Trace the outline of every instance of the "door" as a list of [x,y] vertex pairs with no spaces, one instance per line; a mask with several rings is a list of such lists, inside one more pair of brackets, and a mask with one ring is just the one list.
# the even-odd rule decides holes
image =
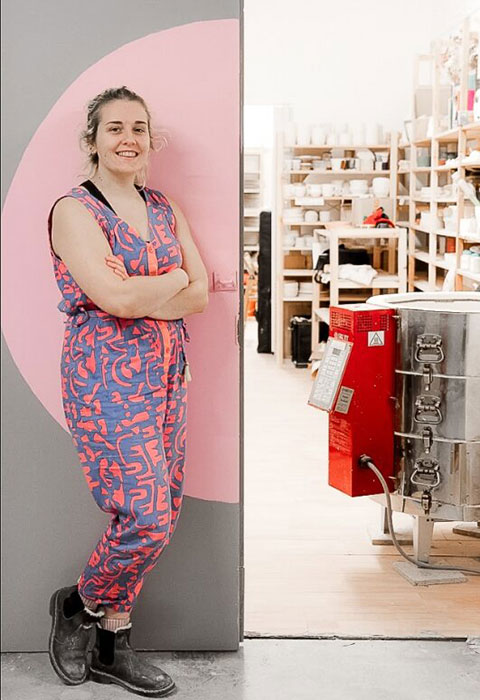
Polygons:
[[[211,279],[210,300],[206,313],[186,318],[191,341],[188,348],[193,380],[189,385],[186,494],[175,537],[148,576],[134,611],[132,639],[139,648],[181,650],[235,650],[242,638],[240,351],[237,324],[239,309],[240,134],[241,0],[166,0],[162,2],[115,0],[105,2],[62,0],[40,3],[35,0],[9,0],[4,3],[4,101],[3,286],[3,519],[3,597],[4,651],[46,651],[49,625],[48,600],[54,589],[75,582],[108,521],[90,496],[64,419],[61,404],[59,367],[63,322],[48,248],[47,213],[55,199],[85,178],[84,159],[78,144],[88,100],[107,87],[126,85],[146,99],[157,127],[167,133],[168,147],[153,154],[147,183],[176,200],[188,219]],[[29,626],[17,623],[28,618]]]

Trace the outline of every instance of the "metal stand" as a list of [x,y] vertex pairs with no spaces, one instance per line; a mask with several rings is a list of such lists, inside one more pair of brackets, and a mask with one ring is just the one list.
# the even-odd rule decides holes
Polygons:
[[[388,527],[387,508],[381,505],[380,520],[380,526],[377,528],[368,527],[368,532],[372,545],[392,545],[392,539],[390,535]],[[413,541],[411,532],[408,530],[395,527],[395,535],[400,545],[410,545]]]
[[431,547],[433,532],[434,520],[425,516],[414,516],[413,531],[413,543],[414,557],[418,560],[422,562],[428,563]]

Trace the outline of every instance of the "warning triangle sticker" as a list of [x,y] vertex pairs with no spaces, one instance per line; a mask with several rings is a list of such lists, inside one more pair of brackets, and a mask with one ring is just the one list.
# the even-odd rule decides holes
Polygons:
[[368,345],[369,347],[374,346],[383,346],[385,342],[384,338],[384,334],[383,330],[378,332],[369,332],[368,337]]

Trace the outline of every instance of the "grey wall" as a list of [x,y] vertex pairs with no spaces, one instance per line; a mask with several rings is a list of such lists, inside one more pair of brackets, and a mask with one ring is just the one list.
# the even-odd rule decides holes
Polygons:
[[[2,517],[2,603],[2,651],[46,651],[50,624],[48,601],[54,589],[75,582],[108,520],[96,506],[87,487],[70,437],[45,410],[21,376],[2,337],[3,402],[2,407]],[[2,4],[3,60],[2,101],[3,181],[2,202],[26,146],[44,117],[71,82],[91,64],[127,42],[170,27],[194,21],[241,17],[241,0],[85,0],[80,4],[71,0],[5,0]],[[174,540],[147,578],[133,615],[132,642],[139,648],[181,650],[236,650],[242,635],[242,598],[241,505],[211,502],[186,497]]]

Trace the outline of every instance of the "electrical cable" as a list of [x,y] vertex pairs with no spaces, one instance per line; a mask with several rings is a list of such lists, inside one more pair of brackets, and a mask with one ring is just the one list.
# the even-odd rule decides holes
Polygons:
[[360,467],[368,467],[373,471],[379,480],[385,493],[387,510],[387,521],[390,535],[394,545],[401,556],[409,562],[414,564],[420,568],[439,570],[452,571],[480,575],[480,570],[441,565],[431,564],[419,561],[405,552],[399,544],[394,531],[393,524],[391,499],[389,489],[385,479],[383,475],[373,462],[371,457],[365,454],[359,458],[358,463]]

